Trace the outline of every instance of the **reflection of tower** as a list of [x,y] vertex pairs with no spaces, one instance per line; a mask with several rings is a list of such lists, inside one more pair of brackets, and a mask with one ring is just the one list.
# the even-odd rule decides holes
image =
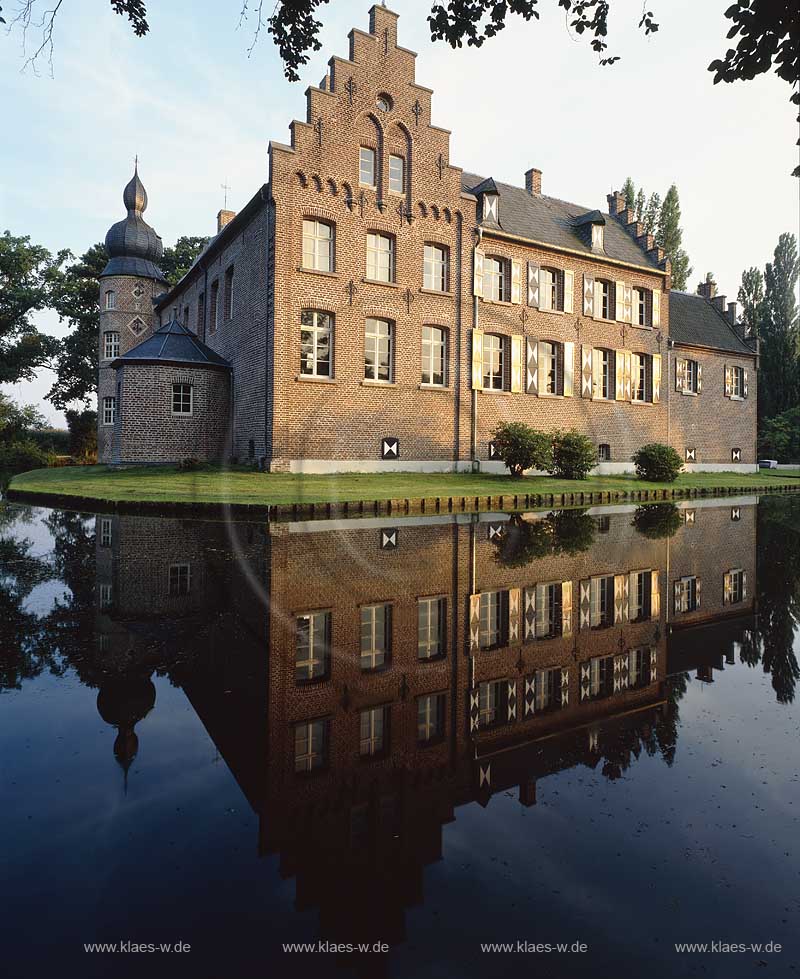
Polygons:
[[108,724],[117,728],[118,733],[113,748],[115,757],[123,770],[126,790],[128,771],[138,751],[138,738],[134,729],[136,724],[144,718],[154,707],[156,698],[155,686],[149,677],[135,676],[123,676],[107,680],[101,685],[97,699],[97,709],[102,719]]
[[105,241],[109,261],[100,278],[100,317],[98,403],[98,457],[101,462],[112,462],[114,425],[118,409],[115,372],[110,366],[112,360],[140,342],[152,333],[156,323],[152,300],[167,287],[158,265],[163,253],[162,240],[143,218],[147,203],[147,194],[138,174],[138,167],[122,194],[127,216],[109,229]]

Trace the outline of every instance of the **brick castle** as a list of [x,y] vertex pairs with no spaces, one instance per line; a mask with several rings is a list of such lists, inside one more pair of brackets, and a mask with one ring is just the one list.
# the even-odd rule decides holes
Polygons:
[[180,283],[169,289],[159,268],[162,243],[143,217],[148,199],[137,172],[124,191],[127,218],[111,227],[106,240],[111,258],[100,281],[99,457],[109,463],[173,462],[188,458],[259,463],[267,471],[499,470],[490,433],[501,421],[524,421],[539,429],[578,428],[597,444],[600,473],[628,471],[632,452],[648,441],[673,444],[690,469],[751,471],[756,465],[757,342],[744,336],[735,308],[705,282],[697,296],[671,290],[671,264],[616,191],[603,212],[543,195],[541,171],[531,167],[520,188],[464,171],[450,162],[448,131],[431,123],[431,91],[415,82],[415,54],[397,44],[397,14],[374,5],[367,32],[351,30],[349,58],[332,57],[321,85],[307,89],[307,119],[291,122],[291,144],[269,144],[269,179],[239,213],[219,211],[217,233]]

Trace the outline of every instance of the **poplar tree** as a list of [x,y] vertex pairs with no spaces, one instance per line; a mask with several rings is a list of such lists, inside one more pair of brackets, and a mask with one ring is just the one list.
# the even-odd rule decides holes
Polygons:
[[623,185],[622,192],[625,198],[627,208],[631,209],[635,209],[636,189],[631,177],[629,175],[626,179]]
[[760,320],[763,315],[764,291],[764,280],[763,275],[759,269],[754,266],[742,272],[742,280],[737,297],[738,301],[742,308],[741,313],[741,319],[746,336],[758,336]]
[[660,210],[657,229],[655,233],[656,242],[664,251],[671,261],[673,283],[675,288],[681,290],[685,289],[692,270],[688,256],[681,246],[683,233],[680,224],[681,212],[678,192],[676,185],[672,184],[667,193]]

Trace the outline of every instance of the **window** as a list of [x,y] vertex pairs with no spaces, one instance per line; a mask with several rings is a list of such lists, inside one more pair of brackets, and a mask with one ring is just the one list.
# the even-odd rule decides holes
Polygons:
[[103,397],[103,425],[114,425],[116,420],[116,413],[117,401],[115,397]]
[[510,301],[510,262],[505,259],[493,256],[485,256],[483,264],[484,275],[483,282],[483,299],[495,301]]
[[101,518],[100,523],[100,546],[106,548],[111,546],[112,542],[112,522],[111,518]]
[[328,272],[334,272],[334,226],[328,223],[307,218],[303,221],[302,264],[303,268],[319,271]]
[[505,721],[507,706],[507,682],[503,680],[498,680],[479,683],[479,703],[478,724],[480,728],[486,728]]
[[484,650],[490,650],[505,645],[507,630],[508,606],[508,595],[504,590],[480,593],[479,622],[479,649]]
[[652,291],[648,289],[632,289],[632,321],[633,325],[644,326],[652,326]]
[[564,276],[563,271],[551,268],[542,267],[539,272],[539,309],[547,311],[563,311],[564,305]]
[[677,613],[683,613],[695,611],[699,607],[698,592],[698,578],[695,576],[681,578],[675,582],[674,595],[674,611]]
[[360,663],[362,670],[370,670],[377,669],[387,664],[390,658],[391,624],[391,606],[387,604],[366,606],[361,609],[361,632]]
[[651,651],[649,647],[644,647],[631,650],[628,656],[628,665],[629,669],[628,684],[629,688],[638,688],[649,685],[652,677],[651,664]]
[[389,155],[389,190],[391,193],[402,194],[405,192],[405,161],[403,157],[395,155]]
[[631,359],[631,381],[632,387],[631,391],[632,401],[649,403],[653,401],[652,379],[652,355],[634,353]]
[[331,613],[327,611],[303,614],[297,617],[296,622],[295,676],[296,682],[306,682],[325,678],[329,675],[330,663]]
[[360,147],[359,170],[359,183],[371,187],[376,187],[376,155],[375,150],[365,147]]
[[430,244],[425,244],[424,249],[423,288],[435,291],[446,292],[448,288],[448,265],[449,251],[445,246]]
[[723,579],[723,604],[732,604],[741,603],[746,598],[746,579],[745,572],[741,569],[735,569],[724,574]]
[[218,324],[218,303],[219,281],[215,280],[211,285],[210,306],[210,334],[216,333]]
[[108,331],[104,333],[104,359],[112,359],[118,357],[120,350],[120,336],[118,332],[112,331]]
[[613,668],[614,656],[608,656],[592,658],[589,663],[589,683],[588,696],[592,699],[607,697],[613,693]]
[[590,584],[590,628],[606,628],[614,624],[614,614],[615,580],[613,574],[608,576],[592,577]]
[[332,355],[333,318],[331,314],[316,310],[303,310],[301,314],[301,374],[306,376],[327,377],[332,377]]
[[447,602],[446,598],[426,598],[418,600],[418,660],[428,660],[444,656],[446,648],[446,614]]
[[562,586],[560,582],[536,585],[536,594],[535,638],[540,639],[552,638],[562,634]]
[[598,447],[598,462],[611,461],[611,453],[610,444],[606,443],[600,443]]
[[108,583],[100,583],[99,588],[99,605],[101,609],[109,609],[113,604],[113,598],[112,585]]
[[595,396],[604,399],[613,399],[615,394],[615,356],[614,351],[606,349],[598,349],[595,351],[596,357],[597,377],[595,383]]
[[731,397],[743,398],[744,394],[744,371],[742,367],[731,367]]
[[431,743],[440,739],[444,736],[445,706],[445,695],[440,693],[417,697],[417,741],[421,744]]
[[686,360],[685,363],[686,376],[685,374],[684,390],[693,393],[697,393],[699,388],[698,383],[699,372],[698,369],[698,362],[693,360]]
[[423,384],[434,386],[445,386],[447,382],[446,373],[447,332],[443,328],[428,326],[422,326],[422,365],[421,380]]
[[486,333],[483,338],[483,388],[490,390],[504,390],[504,345],[504,338],[500,336]]
[[387,320],[370,318],[365,321],[365,379],[383,382],[391,382],[392,377],[393,343],[393,324]]
[[232,266],[225,271],[224,286],[224,320],[230,320],[233,316],[234,276],[234,267]]
[[388,740],[387,736],[388,732],[389,710],[387,705],[360,711],[360,756],[367,757],[381,755],[386,751]]
[[172,597],[184,597],[190,593],[191,581],[191,566],[187,563],[171,565],[169,569],[169,595]]
[[652,612],[652,575],[651,570],[639,572],[633,572],[630,577],[629,590],[629,618],[631,622],[637,622],[650,620]]
[[328,720],[320,719],[296,724],[294,729],[295,739],[295,772],[309,772],[323,768],[327,763],[329,729]]
[[535,712],[544,712],[550,710],[560,709],[562,705],[561,692],[562,673],[561,668],[550,668],[552,669],[537,670],[534,675],[534,698]]
[[198,297],[197,308],[197,331],[199,335],[204,330],[205,326],[204,318],[205,316],[205,293],[200,293]]
[[185,383],[176,383],[172,385],[172,415],[191,415],[193,412],[193,385]]
[[116,308],[116,294],[114,290],[106,290],[105,295],[105,310],[112,310]]
[[596,279],[595,281],[594,294],[595,310],[594,314],[596,318],[608,319],[612,320],[615,319],[615,284],[608,280]]
[[367,237],[367,260],[366,277],[375,281],[386,282],[393,282],[395,261],[394,250],[394,239],[387,235],[375,233],[369,233]]
[[604,229],[603,225],[595,223],[597,224],[592,224],[592,232],[591,236],[592,244],[592,250],[601,251],[604,249]]
[[188,304],[184,308],[183,320],[183,324],[188,330],[190,326],[190,308]]
[[539,394],[550,394],[555,395],[563,393],[563,347],[560,343],[544,341],[539,343],[540,383]]
[[386,112],[390,111],[392,107],[392,100],[387,94],[380,94],[376,100],[376,105],[379,110]]

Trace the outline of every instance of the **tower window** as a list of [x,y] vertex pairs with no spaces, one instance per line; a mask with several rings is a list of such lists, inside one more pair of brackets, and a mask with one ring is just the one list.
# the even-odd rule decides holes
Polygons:
[[115,424],[116,418],[116,408],[117,402],[115,397],[103,397],[103,425],[110,426]]
[[104,359],[112,359],[119,356],[120,348],[120,340],[119,333],[115,331],[106,331],[103,336],[103,353]]
[[105,310],[111,310],[116,308],[116,294],[114,290],[107,290],[105,293]]

